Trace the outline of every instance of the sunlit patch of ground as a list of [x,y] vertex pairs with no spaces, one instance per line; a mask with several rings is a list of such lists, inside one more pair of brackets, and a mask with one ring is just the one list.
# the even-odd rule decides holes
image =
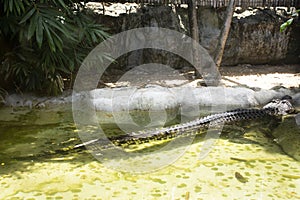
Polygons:
[[265,65],[259,66],[243,65],[233,67],[225,67],[221,68],[221,72],[223,79],[224,77],[223,83],[227,86],[243,86],[264,89],[270,89],[275,87],[280,86],[288,88],[298,88],[300,83],[300,65],[283,65],[273,66]]
[[300,74],[282,73],[272,73],[270,74],[252,75],[232,76],[224,76],[224,81],[223,81],[226,86],[238,86],[240,85],[249,87],[254,88],[269,89],[273,88],[277,86],[282,86],[288,88],[295,87],[299,87],[300,81]]
[[[227,87],[244,87],[260,89],[269,89],[280,86],[288,88],[299,88],[300,80],[300,65],[280,65],[276,66],[262,65],[257,66],[247,65],[241,65],[232,67],[226,66],[220,68],[220,72],[222,79],[221,84]],[[142,69],[142,73],[140,73],[141,69],[134,69],[134,78],[128,78],[128,74],[133,73],[129,71],[122,74],[110,74],[111,78],[110,79],[106,79],[104,87],[109,87],[113,88],[118,87],[124,87],[133,86],[144,87],[148,84],[154,84],[166,87],[173,87],[185,85],[188,85],[192,87],[196,87],[203,86],[204,80],[195,76],[195,69],[172,70],[166,69],[164,74],[162,69],[157,70],[149,69]]]

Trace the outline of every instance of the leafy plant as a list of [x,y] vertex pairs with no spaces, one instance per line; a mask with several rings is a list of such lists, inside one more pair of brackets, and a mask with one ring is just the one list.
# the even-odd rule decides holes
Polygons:
[[[49,94],[54,95],[61,93],[64,87],[64,80],[72,76],[76,71],[85,57],[94,46],[109,36],[103,26],[94,22],[92,18],[92,13],[86,9],[84,1],[66,0],[0,0],[0,23],[1,27],[0,36],[0,41],[9,41],[2,46],[9,47],[4,51],[0,53],[0,58],[2,62],[0,66],[0,71],[6,80],[14,80],[14,85],[21,90],[34,91],[38,91]],[[101,55],[106,59],[107,55]]]
[[299,12],[300,12],[300,10],[296,10],[296,12],[292,14],[292,18],[289,19],[282,24],[281,24],[280,28],[280,32],[282,32],[286,30],[293,22],[294,21],[294,17],[297,17]]

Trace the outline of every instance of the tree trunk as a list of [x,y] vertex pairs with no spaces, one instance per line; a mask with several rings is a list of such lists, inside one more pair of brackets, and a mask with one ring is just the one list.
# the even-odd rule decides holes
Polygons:
[[194,0],[188,0],[188,10],[189,24],[191,39],[192,37],[195,41],[200,42],[199,39],[199,32],[197,20],[197,16],[196,1]]
[[[188,5],[188,12],[189,24],[190,34],[191,38],[195,40],[198,44],[200,42],[199,37],[199,29],[198,27],[197,16],[196,1],[194,0],[189,0],[187,1]],[[197,55],[196,45],[193,43],[192,44],[192,50],[193,48],[192,54],[193,58],[192,58],[196,69],[199,69],[198,65],[200,65],[199,56],[200,55]],[[196,77],[200,77],[200,74],[198,70],[195,70],[195,75]]]
[[226,10],[226,19],[224,24],[222,28],[218,43],[215,53],[214,61],[215,61],[217,67],[219,68],[221,64],[223,56],[225,46],[229,33],[231,25],[233,15],[235,6],[235,0],[230,0]]

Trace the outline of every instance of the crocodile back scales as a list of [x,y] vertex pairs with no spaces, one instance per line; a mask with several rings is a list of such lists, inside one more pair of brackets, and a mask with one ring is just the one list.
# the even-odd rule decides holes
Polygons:
[[75,146],[77,148],[88,145],[91,146],[97,146],[103,149],[110,148],[116,146],[139,144],[156,140],[161,140],[173,138],[181,136],[186,136],[198,130],[203,128],[214,127],[224,124],[232,123],[244,120],[250,121],[256,119],[263,118],[267,116],[271,116],[273,112],[269,109],[234,109],[236,110],[227,111],[223,113],[212,114],[195,120],[180,124],[164,128],[129,133],[129,134],[94,140]]
[[137,144],[148,142],[154,140],[159,140],[173,138],[175,137],[188,135],[192,132],[204,128],[211,127],[221,125],[225,123],[231,123],[244,120],[249,121],[256,119],[263,118],[267,116],[272,116],[283,115],[294,112],[294,108],[291,103],[291,97],[287,95],[280,99],[274,99],[269,103],[265,105],[262,109],[237,109],[221,113],[213,114],[184,123],[172,126],[159,129],[149,130],[134,132],[123,135],[106,138],[95,139],[75,146],[74,148],[80,148],[86,146],[90,146],[99,147],[103,149],[118,146]]

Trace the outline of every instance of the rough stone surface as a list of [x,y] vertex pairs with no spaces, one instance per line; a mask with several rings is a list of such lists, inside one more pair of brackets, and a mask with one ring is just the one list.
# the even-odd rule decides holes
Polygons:
[[240,19],[234,18],[233,21],[231,30],[230,35],[228,39],[226,48],[224,56],[223,64],[228,65],[235,65],[241,63],[261,64],[270,63],[275,63],[284,60],[286,56],[290,37],[289,36],[289,32],[285,32],[281,33],[279,30],[280,24],[282,23],[279,18],[272,18],[272,11],[261,11],[257,10],[256,14]]
[[[272,11],[255,9],[251,11],[251,14],[241,17],[235,15],[233,19],[232,26],[227,42],[224,53],[223,61],[223,65],[252,64],[279,63],[277,62],[286,61],[287,55],[296,62],[294,53],[297,49],[293,43],[291,47],[290,41],[295,41],[290,36],[290,30],[280,33],[279,28],[283,21]],[[166,6],[146,6],[146,7],[134,9],[134,13],[129,13],[115,17],[104,15],[99,15],[98,21],[111,28],[111,34],[115,34],[124,31],[135,28],[148,26],[168,28],[189,35],[189,23],[187,9],[182,7],[174,8]],[[210,54],[214,55],[219,34],[225,18],[225,9],[220,9],[200,8],[198,11],[198,19],[200,39],[200,44],[207,49]],[[175,55],[170,54],[157,50],[140,50],[123,57],[120,66],[132,67],[144,63],[155,61],[177,68],[181,68],[190,64],[181,60]],[[292,34],[294,38],[298,34]]]
[[293,92],[289,90],[284,88],[281,88],[277,90],[261,90],[257,91],[254,93],[254,97],[260,105],[265,104],[274,98],[280,98],[284,96],[284,95],[288,95],[292,96],[293,94]]
[[283,151],[292,157],[299,161],[300,161],[300,128],[299,124],[298,126],[294,117],[290,117],[288,118],[284,118],[283,122],[281,123],[277,129],[273,132],[273,136],[275,137],[275,141],[282,147]]
[[[170,88],[154,85],[149,85],[144,88],[130,87],[116,88],[110,89],[106,88],[93,90],[87,93],[88,97],[91,101],[96,110],[106,111],[147,110],[159,110],[172,109],[182,105],[199,106],[221,106],[225,105],[229,107],[250,107],[262,105],[274,98],[280,98],[285,95],[291,95],[295,98],[295,102],[299,102],[299,94],[287,89],[282,88],[271,90],[263,90],[255,91],[248,88],[238,87],[234,88],[226,87],[194,87],[182,86]],[[66,104],[71,103],[74,101],[80,101],[87,96],[80,94],[75,94],[73,96],[63,96],[54,98],[40,98],[28,95],[21,95],[14,94],[6,96],[6,106],[17,107],[39,108],[55,106],[54,105],[62,107]],[[26,102],[31,102],[30,104],[26,104]],[[42,104],[45,106],[40,106]]]

